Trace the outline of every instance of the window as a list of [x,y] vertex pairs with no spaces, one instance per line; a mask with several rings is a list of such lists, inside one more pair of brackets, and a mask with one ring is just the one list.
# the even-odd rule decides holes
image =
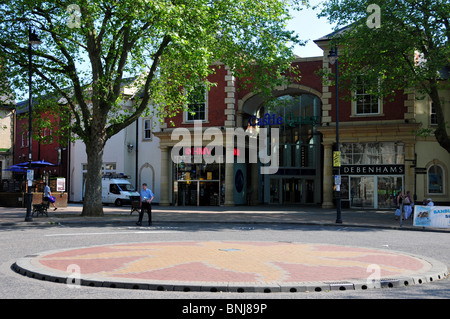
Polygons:
[[381,165],[404,164],[404,144],[391,142],[379,142],[377,143],[342,143],[340,146],[342,165]]
[[433,165],[429,167],[427,175],[428,181],[428,194],[443,194],[444,192],[444,172],[442,167],[438,165]]
[[436,111],[434,105],[433,101],[432,103],[431,101],[430,110],[430,123],[431,125],[435,125],[439,124],[437,122],[437,118]]
[[118,186],[115,184],[110,184],[110,188],[109,192],[113,194],[120,194],[120,190]]
[[151,140],[152,136],[152,124],[150,119],[144,119],[143,122],[143,139],[146,140]]
[[368,93],[368,89],[365,84],[363,79],[360,77],[357,78],[357,88],[354,94],[355,104],[355,115],[361,115],[380,114],[380,101],[378,97],[372,94]]
[[207,103],[207,94],[205,86],[201,85],[196,87],[189,93],[188,97],[188,110],[186,113],[186,120],[189,121],[199,120],[206,121],[207,119],[206,113]]

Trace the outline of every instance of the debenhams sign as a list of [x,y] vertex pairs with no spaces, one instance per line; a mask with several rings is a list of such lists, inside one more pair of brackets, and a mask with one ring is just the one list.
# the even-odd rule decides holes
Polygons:
[[341,174],[344,175],[403,175],[405,172],[405,166],[401,164],[399,165],[341,165]]

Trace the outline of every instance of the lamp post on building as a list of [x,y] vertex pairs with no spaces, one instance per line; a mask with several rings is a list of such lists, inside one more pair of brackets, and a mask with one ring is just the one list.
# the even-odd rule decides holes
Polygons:
[[32,221],[32,215],[31,211],[32,203],[32,191],[31,193],[32,180],[33,178],[31,173],[32,171],[31,165],[32,159],[32,49],[38,46],[42,43],[34,31],[31,30],[31,26],[29,26],[28,56],[29,62],[29,68],[28,72],[29,80],[29,91],[28,116],[29,114],[28,123],[28,152],[29,150],[28,159],[28,166],[27,181],[28,185],[27,196],[27,208],[25,222]]
[[338,78],[338,54],[337,45],[335,45],[334,48],[329,51],[328,57],[330,64],[335,65],[335,93],[336,115],[336,156],[338,157],[337,173],[335,177],[336,197],[336,211],[337,209],[336,223],[342,223],[341,204],[341,193],[340,188],[341,184],[340,165],[341,167],[340,158],[340,154],[339,131],[339,113]]

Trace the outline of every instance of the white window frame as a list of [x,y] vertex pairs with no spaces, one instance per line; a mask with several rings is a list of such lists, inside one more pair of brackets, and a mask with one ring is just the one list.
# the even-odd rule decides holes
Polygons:
[[377,112],[367,113],[358,113],[358,107],[357,98],[359,95],[364,96],[364,95],[373,96],[373,95],[365,93],[361,94],[358,94],[356,90],[352,92],[352,116],[359,117],[381,116],[383,116],[383,99],[378,97],[377,102]]
[[[153,132],[153,128],[152,119],[147,118],[143,118],[145,119],[142,119],[142,140],[145,141],[150,141],[152,140]],[[146,137],[146,131],[150,130],[150,137]],[[146,129],[146,123],[149,123],[150,127],[149,129]]]
[[[446,189],[445,180],[446,172],[443,166],[439,164],[435,163],[433,163],[427,168],[426,181],[426,187],[427,195],[433,196],[434,195],[438,196],[439,195],[445,195],[446,193]],[[430,170],[433,166],[436,166],[440,168],[442,173],[442,177],[441,175],[442,181],[442,191],[438,193],[436,192],[430,192],[429,186],[430,180],[429,178]]]
[[[438,124],[437,122],[437,118],[435,117],[437,116],[435,111],[433,112],[434,107],[433,106],[433,101],[430,101],[430,105],[429,110],[430,117],[429,122],[430,126],[434,126]],[[434,117],[434,121],[433,119]]]
[[[184,123],[194,123],[194,121],[201,121],[204,123],[208,122],[208,91],[204,85],[200,85],[203,86],[205,94],[204,97],[204,118],[200,119],[191,119],[189,118],[190,114],[189,111],[185,111],[183,117]],[[189,108],[189,103],[188,106]]]

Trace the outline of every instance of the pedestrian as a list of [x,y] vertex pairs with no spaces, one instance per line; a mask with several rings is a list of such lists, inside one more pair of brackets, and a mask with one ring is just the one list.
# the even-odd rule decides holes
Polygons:
[[427,202],[426,206],[434,206],[434,203],[431,198],[427,198]]
[[406,196],[405,196],[403,201],[404,209],[404,218],[405,220],[408,219],[412,212],[412,207],[413,203],[410,195],[410,191],[407,191]]
[[396,220],[398,220],[400,218],[402,218],[403,212],[403,196],[402,191],[399,191],[396,198],[396,213],[395,211]]
[[149,226],[152,225],[151,210],[151,203],[154,197],[154,195],[152,191],[148,188],[146,183],[143,183],[141,192],[140,193],[140,203],[141,209],[139,213],[139,219],[136,225],[141,226],[143,218],[144,212],[145,209],[148,215],[148,222]]
[[55,212],[57,209],[57,208],[54,203],[55,203],[55,200],[51,193],[50,187],[46,184],[48,183],[44,183],[44,201],[46,201],[52,205]]

